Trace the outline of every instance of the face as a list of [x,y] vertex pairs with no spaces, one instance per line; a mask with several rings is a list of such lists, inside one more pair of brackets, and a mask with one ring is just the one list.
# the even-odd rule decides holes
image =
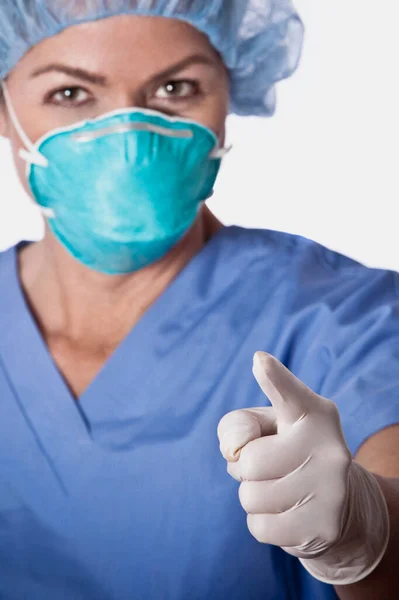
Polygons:
[[[88,118],[94,118],[116,109],[134,107],[146,108],[196,121],[213,130],[223,144],[229,100],[228,75],[220,58],[205,36],[189,25],[173,19],[136,16],[120,16],[72,27],[59,34],[40,43],[24,56],[7,78],[7,86],[17,115],[26,134],[33,143],[53,129],[67,126]],[[18,150],[23,146],[10,120],[3,100],[0,110],[0,133],[10,139],[19,176],[25,190],[29,193],[25,173],[26,165],[18,156]]]

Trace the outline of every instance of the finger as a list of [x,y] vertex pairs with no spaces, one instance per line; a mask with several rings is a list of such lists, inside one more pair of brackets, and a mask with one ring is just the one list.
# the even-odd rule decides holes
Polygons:
[[303,442],[299,436],[292,439],[288,444],[286,437],[275,435],[266,437],[259,438],[248,443],[241,451],[239,460],[233,463],[228,471],[230,475],[238,481],[261,481],[278,479],[287,475],[293,472],[297,469],[305,462],[309,455],[309,449]]
[[244,481],[240,473],[240,470],[237,462],[233,462],[229,461],[227,464],[227,471],[230,476],[234,479],[240,483]]
[[311,500],[314,496],[314,491],[310,488],[308,478],[300,475],[306,468],[306,464],[302,469],[298,469],[291,474],[283,478],[267,481],[244,481],[239,488],[239,500],[244,510],[249,514],[277,514],[285,512],[291,509],[295,506],[299,506]]
[[247,514],[247,525],[250,532],[256,540],[262,543],[275,545],[281,547],[287,547],[300,546],[307,538],[308,534],[304,529],[294,511],[292,514],[295,518],[291,517],[289,512],[278,514]]
[[225,459],[231,462],[239,461],[241,450],[247,443],[258,438],[276,433],[276,418],[275,411],[270,407],[259,407],[257,408],[245,409],[233,411],[225,415],[219,423],[217,430],[221,452]]
[[254,357],[253,373],[262,390],[269,399],[276,412],[278,428],[279,432],[283,429],[291,426],[304,418],[314,404],[318,404],[324,400],[316,394],[297,378],[279,361],[271,355],[263,352],[257,352]]
[[302,505],[280,514],[247,514],[247,525],[250,532],[259,542],[278,546],[289,552],[290,549],[296,549],[294,555],[299,556],[305,549],[309,552],[319,552],[330,547],[337,542],[341,533],[342,514],[332,516],[326,519],[321,514],[321,519],[317,519],[309,508],[312,500],[307,504]]
[[[284,548],[312,547],[316,542],[323,543],[325,537],[320,530],[320,525],[309,517],[309,512],[306,504],[304,507],[294,508],[280,514],[247,514],[247,525],[250,532],[259,542],[270,544]],[[327,533],[326,539],[330,533]],[[299,513],[303,512],[303,516]]]

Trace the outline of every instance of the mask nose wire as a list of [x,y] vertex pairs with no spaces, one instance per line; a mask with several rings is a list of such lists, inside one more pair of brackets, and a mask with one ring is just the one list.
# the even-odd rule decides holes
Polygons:
[[[157,125],[150,123],[123,123],[125,124],[115,125],[94,131],[81,133],[76,133],[71,137],[79,143],[86,143],[102,137],[109,134],[116,133],[126,133],[130,131],[146,131],[153,132],[166,137],[187,138],[193,138],[194,134],[189,130],[173,130]],[[210,154],[210,159],[222,159],[229,153],[233,146],[221,147],[218,142]]]
[[6,106],[12,122],[19,137],[25,148],[21,148],[19,151],[19,156],[24,160],[29,163],[44,167],[48,167],[48,160],[37,151],[34,145],[26,134],[15,111],[6,83],[1,81],[1,86],[3,90]]

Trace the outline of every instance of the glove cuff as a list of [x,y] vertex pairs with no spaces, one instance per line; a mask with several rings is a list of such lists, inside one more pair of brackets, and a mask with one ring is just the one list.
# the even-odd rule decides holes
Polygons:
[[317,558],[307,559],[299,559],[304,568],[315,578],[322,582],[333,585],[349,585],[362,580],[375,570],[383,558],[388,545],[390,533],[390,519],[386,501],[377,479],[357,462],[352,461],[348,474],[348,495],[347,504],[348,508],[342,534],[338,542],[325,553]]

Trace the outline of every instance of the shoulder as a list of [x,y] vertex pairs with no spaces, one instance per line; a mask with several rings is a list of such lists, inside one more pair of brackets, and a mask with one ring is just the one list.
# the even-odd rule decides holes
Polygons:
[[339,289],[343,290],[345,295],[352,290],[355,294],[359,291],[359,286],[363,286],[363,292],[367,294],[367,288],[371,294],[378,289],[394,301],[399,299],[399,274],[395,271],[371,268],[359,262],[303,236],[265,229],[247,229],[233,226],[228,234],[229,242],[236,247],[237,251],[250,262],[263,266],[266,272],[269,268],[282,269],[289,281],[292,289],[296,294],[307,291],[311,288],[317,288],[317,295],[329,294],[332,289],[337,293]]
[[[305,237],[272,231],[246,230],[243,246],[256,248],[255,255],[263,270],[264,287],[272,286],[268,294],[274,297],[275,309],[266,302],[261,326],[267,343],[264,349],[273,353],[298,377],[316,392],[336,402],[340,412],[344,433],[354,456],[367,438],[399,422],[398,390],[399,386],[399,274],[393,270],[371,268]],[[271,344],[268,328],[275,328],[276,335]]]

